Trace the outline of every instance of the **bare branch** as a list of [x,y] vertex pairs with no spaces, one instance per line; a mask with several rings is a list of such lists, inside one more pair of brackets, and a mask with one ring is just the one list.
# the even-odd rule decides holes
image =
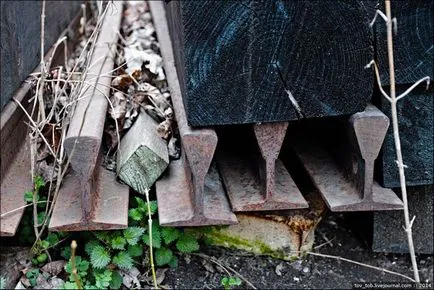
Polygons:
[[384,90],[382,87],[381,80],[379,73],[379,71],[376,62],[373,60],[365,66],[365,68],[369,68],[372,66],[374,67],[374,71],[376,76],[377,83],[380,90],[380,91],[385,98],[390,102],[392,102],[392,100],[389,96]]
[[47,146],[50,152],[53,156],[56,156],[50,145],[42,133],[39,129],[37,125],[33,120],[26,110],[19,101],[14,98],[12,98],[18,105],[23,111],[33,126],[32,128],[36,130],[37,132],[41,137],[44,142]]
[[415,280],[410,277],[407,276],[397,272],[392,271],[382,268],[363,263],[348,259],[338,256],[336,256],[324,254],[312,252],[307,252],[307,254],[315,256],[323,257],[328,258],[345,261],[351,263],[365,267],[381,271],[383,271],[390,274],[402,277],[411,281],[415,282]]
[[426,89],[428,90],[430,83],[430,77],[428,76],[425,77],[419,80],[409,88],[403,93],[396,98],[396,102],[397,101],[401,99],[407,95],[415,88],[421,83],[425,81],[426,81]]
[[388,22],[388,18],[386,16],[381,10],[377,9],[375,15],[373,19],[370,23],[369,26],[372,27],[376,21],[378,15],[380,15],[387,24]]

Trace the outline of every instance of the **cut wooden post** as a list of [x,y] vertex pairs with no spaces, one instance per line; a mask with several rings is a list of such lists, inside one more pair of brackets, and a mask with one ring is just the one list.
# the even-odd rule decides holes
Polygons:
[[117,173],[120,179],[138,192],[144,194],[146,190],[150,188],[167,167],[169,163],[169,157],[166,142],[157,134],[157,124],[147,113],[142,110],[134,124],[122,139],[120,145],[120,151],[117,156]]

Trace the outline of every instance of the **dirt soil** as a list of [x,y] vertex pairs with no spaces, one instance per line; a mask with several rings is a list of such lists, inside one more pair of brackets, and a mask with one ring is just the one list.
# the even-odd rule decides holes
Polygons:
[[[201,253],[217,258],[219,262],[231,267],[251,283],[258,289],[353,289],[353,283],[386,283],[392,283],[389,288],[401,289],[406,288],[411,281],[395,275],[334,259],[308,255],[304,260],[291,261],[283,261],[264,256],[255,256],[243,251],[208,246],[204,244],[201,248]],[[343,215],[332,214],[326,217],[317,230],[315,241],[315,246],[324,245],[316,249],[317,253],[339,256],[407,275],[412,276],[411,264],[409,255],[378,253],[372,252],[368,244],[357,237],[350,228]],[[220,283],[221,279],[228,275],[214,264],[211,268],[209,263],[205,263],[202,257],[191,255],[180,259],[178,268],[168,270],[163,283],[176,289],[190,289],[194,288],[207,289],[223,288]],[[418,260],[421,281],[432,283],[428,285],[421,285],[423,289],[432,289],[433,273],[433,255],[419,255]],[[238,289],[249,288],[244,281]]]

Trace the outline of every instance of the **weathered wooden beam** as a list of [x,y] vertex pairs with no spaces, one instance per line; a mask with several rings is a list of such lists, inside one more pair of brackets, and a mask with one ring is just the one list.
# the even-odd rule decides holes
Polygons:
[[[2,47],[2,52],[0,56],[1,64],[0,69],[1,73],[0,86],[0,106],[2,110],[14,93],[27,76],[40,64],[40,35],[42,2],[38,1],[1,1],[0,6],[0,13],[1,31],[0,36]],[[58,37],[73,19],[79,10],[82,2],[78,1],[46,1],[45,22],[45,44],[46,52],[55,43]],[[70,30],[69,40],[74,38],[73,33],[77,30]]]
[[[433,124],[434,120],[434,107],[433,90],[428,91],[415,91],[399,101],[397,105],[401,144],[404,164],[406,165],[405,172],[406,182],[409,186],[433,184],[434,178],[433,162],[434,158]],[[389,128],[384,142],[382,158],[380,163],[382,168],[382,179],[384,187],[400,187],[399,174],[396,162],[396,155],[395,144],[393,138],[392,128]],[[390,105],[388,101],[383,98],[381,103],[383,112],[388,116],[391,117]],[[400,89],[399,92],[405,91]]]
[[[412,227],[415,251],[415,253],[432,255],[434,253],[433,242],[434,226],[433,209],[434,185],[408,187],[408,192],[409,214],[411,217],[416,216]],[[408,253],[408,245],[406,233],[402,230],[402,226],[404,218],[402,211],[390,211],[386,212],[375,212],[373,216],[373,233],[369,233],[372,238],[372,249],[376,252],[401,253]],[[399,194],[399,189],[394,190]]]
[[[397,34],[393,37],[394,54],[395,76],[396,84],[411,84],[423,77],[428,76],[433,80],[434,46],[433,36],[434,32],[434,1],[415,0],[413,1],[394,1],[391,6],[392,12],[392,17],[397,18]],[[383,20],[379,19],[375,27],[376,31],[376,48],[381,78],[383,85],[388,85],[390,80],[389,76],[387,50],[387,44],[386,25]],[[384,12],[384,1],[380,1],[380,9]]]
[[187,111],[188,123],[192,126],[199,126],[296,120],[296,119],[350,114],[363,110],[371,97],[373,80],[371,72],[363,67],[373,59],[373,36],[368,24],[373,14],[368,12],[367,5],[373,6],[371,2],[357,1],[210,1],[170,1],[167,5],[176,60]]

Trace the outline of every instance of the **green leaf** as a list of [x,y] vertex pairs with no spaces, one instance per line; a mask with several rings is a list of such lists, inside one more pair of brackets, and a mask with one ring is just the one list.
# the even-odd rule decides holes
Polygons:
[[[79,261],[77,258],[76,261],[76,267],[78,272],[81,273],[85,272],[89,269],[89,265],[90,265],[89,261],[85,260],[86,259],[81,259],[81,256]],[[83,276],[82,274],[81,276]]]
[[106,231],[95,231],[93,232],[92,232],[95,237],[97,237],[97,239],[101,241],[105,244],[109,244],[110,242],[110,232]]
[[184,234],[180,236],[180,237],[176,243],[176,247],[180,252],[187,253],[193,252],[199,250],[199,246],[198,242],[196,238],[188,234],[185,234],[184,232]]
[[61,254],[61,255],[64,259],[69,260],[71,256],[71,248],[68,246],[66,246],[62,249]]
[[173,258],[173,254],[171,250],[166,248],[160,248],[155,251],[155,258],[157,266],[162,266],[169,263],[172,259]]
[[111,247],[114,249],[123,250],[125,249],[126,241],[122,236],[116,236],[111,239]]
[[141,227],[130,227],[124,230],[123,231],[123,235],[126,240],[127,240],[128,244],[133,245],[137,244],[138,241],[145,231],[145,229]]
[[228,286],[229,284],[229,278],[227,277],[223,277],[221,280],[221,285],[224,286]]
[[40,274],[39,269],[33,268],[35,269],[31,269],[25,273],[26,277],[28,278],[30,283],[32,287],[35,287],[36,285],[36,280],[39,276]]
[[70,282],[68,281],[63,284],[63,289],[78,289],[78,287],[75,282]]
[[231,277],[229,280],[230,285],[235,286],[240,286],[242,283],[241,279],[238,277]]
[[42,249],[48,249],[50,245],[50,244],[49,242],[45,240],[41,240],[39,244]]
[[178,266],[178,260],[176,256],[174,254],[171,260],[168,264],[171,268],[177,268]]
[[[151,215],[155,214],[157,211],[157,201],[150,201],[150,205],[149,203]],[[146,209],[146,213],[148,212]]]
[[[24,193],[24,201],[27,203],[32,203],[33,201],[33,193],[32,191],[28,191]],[[37,202],[39,198],[39,197],[37,194],[36,199]]]
[[41,253],[43,254],[38,255],[36,258],[39,263],[44,263],[48,258],[47,254],[45,253]]
[[161,235],[166,245],[168,245],[178,239],[181,233],[178,229],[171,227],[162,227],[161,230]]
[[103,289],[108,288],[112,279],[112,273],[110,270],[106,269],[105,271],[101,272],[96,271],[93,273],[95,278],[95,284],[96,288],[101,289]]
[[90,255],[90,260],[93,267],[97,269],[101,269],[105,267],[109,264],[111,259],[110,255],[106,249],[100,245],[96,245],[98,246],[93,247],[92,251]]
[[112,280],[110,281],[110,285],[109,285],[111,289],[119,289],[121,286],[123,282],[123,279],[121,275],[116,271],[112,273]]
[[45,212],[40,212],[37,214],[37,218],[38,224],[42,224],[45,218]]
[[138,257],[142,255],[143,253],[143,246],[138,244],[134,245],[129,245],[128,248],[128,253],[129,253],[131,257]]
[[36,176],[34,179],[34,184],[36,191],[40,191],[38,190],[43,187],[44,185],[45,187],[45,181],[44,183],[43,177],[39,176]]
[[50,246],[52,246],[56,245],[59,241],[58,235],[55,233],[49,233],[46,238],[45,240],[49,243]]
[[[155,248],[160,248],[161,246],[161,228],[159,225],[158,221],[154,220],[152,224],[152,247]],[[145,235],[144,235],[142,239],[145,244],[149,246],[150,246],[149,239],[149,233]]]
[[[77,271],[78,275],[81,277],[85,277],[89,268],[89,261],[88,261],[84,259],[83,260],[81,256],[76,256],[75,259],[75,264]],[[64,268],[67,273],[72,274],[72,269],[71,259],[70,258],[67,264],[66,264]],[[73,281],[74,280],[72,275],[71,276],[72,279],[69,280]]]
[[138,208],[132,208],[134,209],[130,209],[128,214],[131,219],[135,221],[141,221],[143,218],[143,212]]
[[85,252],[90,256],[94,248],[94,247],[102,245],[96,240],[91,240],[85,244]]
[[91,284],[87,282],[84,286],[84,289],[89,290],[99,290],[102,288],[95,287],[97,286]]
[[137,208],[144,213],[148,212],[147,211],[147,208],[146,203],[143,199],[139,197],[135,197],[135,199],[137,203]]
[[[138,197],[135,198],[138,206],[137,207],[142,213],[146,213],[147,216],[148,214],[148,204],[142,199]],[[149,206],[151,215],[155,214],[157,211],[157,201],[150,201]]]
[[114,257],[113,258],[113,263],[122,269],[128,269],[132,268],[133,264],[133,260],[131,256],[125,251],[121,251]]

